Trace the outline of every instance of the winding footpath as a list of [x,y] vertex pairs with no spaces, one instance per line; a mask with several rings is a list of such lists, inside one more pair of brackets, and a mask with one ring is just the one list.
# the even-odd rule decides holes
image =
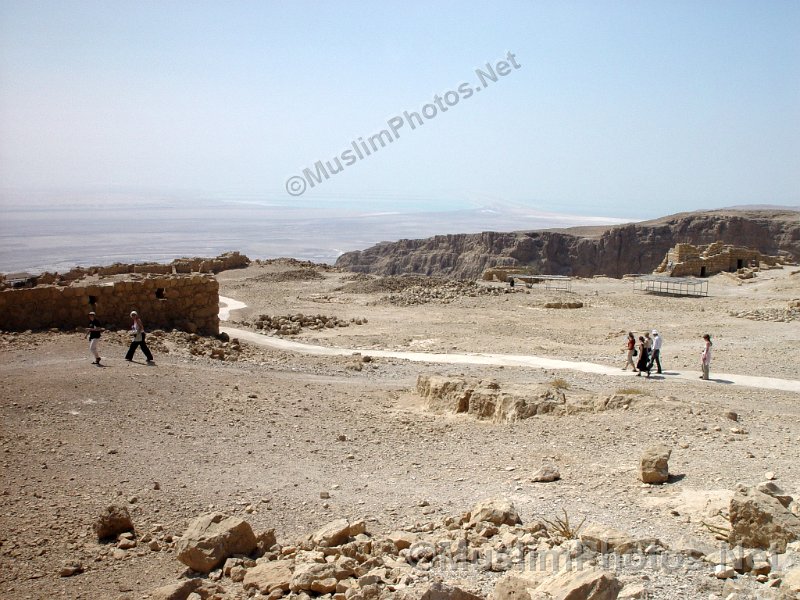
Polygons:
[[[303,354],[333,356],[348,356],[358,352],[366,353],[374,357],[391,358],[419,362],[445,364],[467,364],[526,367],[540,369],[565,369],[616,377],[636,377],[632,373],[618,368],[586,362],[562,360],[535,356],[486,353],[475,353],[459,354],[337,348],[297,342],[276,336],[268,336],[252,331],[229,327],[220,327],[220,331],[244,341],[259,345]],[[686,372],[671,370],[659,375],[652,375],[651,379],[676,379],[703,385],[714,383],[769,389],[800,393],[800,381],[765,377],[733,374],[715,373],[709,382],[701,382],[696,371]],[[231,311],[247,307],[246,304],[220,295],[220,321],[229,320]]]

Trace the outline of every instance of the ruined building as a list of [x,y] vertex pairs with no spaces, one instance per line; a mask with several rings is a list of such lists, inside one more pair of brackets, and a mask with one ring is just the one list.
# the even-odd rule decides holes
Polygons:
[[715,242],[705,246],[696,246],[691,244],[681,243],[670,249],[661,264],[655,269],[654,273],[678,277],[690,276],[705,277],[721,272],[732,272],[752,266],[758,267],[762,264],[773,266],[781,262],[781,257],[764,255],[759,251],[748,248],[726,245],[721,242]]

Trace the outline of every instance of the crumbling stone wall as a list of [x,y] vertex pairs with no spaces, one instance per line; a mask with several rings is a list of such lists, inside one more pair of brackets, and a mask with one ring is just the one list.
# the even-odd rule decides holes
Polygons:
[[70,329],[86,326],[88,311],[94,310],[105,327],[112,329],[127,329],[130,325],[130,312],[135,309],[142,318],[147,329],[175,329],[207,335],[219,334],[218,308],[219,304],[219,284],[213,276],[201,274],[161,276],[157,275],[133,276],[130,280],[88,283],[77,282],[67,286],[39,285],[35,287],[0,291],[0,330],[19,331],[50,328]]
[[[64,273],[45,272],[34,276],[30,275],[26,276],[32,285],[55,283],[65,285],[93,276],[103,277],[130,274],[154,274],[167,275],[175,273],[181,274],[198,273],[218,273],[224,270],[243,268],[247,267],[251,262],[249,258],[237,251],[224,253],[214,258],[204,258],[200,257],[175,259],[170,264],[163,264],[154,262],[142,263],[116,263],[106,266],[75,267]],[[0,281],[0,288],[5,287],[3,277]]]
[[719,241],[705,246],[696,246],[691,244],[681,243],[670,249],[664,259],[654,272],[678,277],[687,276],[708,276],[722,272],[733,272],[753,265],[758,266],[763,263],[772,267],[780,261],[780,257],[765,255],[755,249],[726,245]]

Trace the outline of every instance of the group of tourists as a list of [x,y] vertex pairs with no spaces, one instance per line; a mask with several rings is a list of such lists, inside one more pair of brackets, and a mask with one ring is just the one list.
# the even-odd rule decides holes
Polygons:
[[[131,311],[130,315],[132,322],[130,330],[131,342],[125,360],[131,362],[137,349],[140,348],[144,354],[148,364],[154,364],[154,359],[152,354],[145,341],[146,335],[143,323],[141,319],[136,311]],[[89,319],[89,325],[87,329],[87,336],[89,340],[89,349],[94,359],[93,363],[97,365],[101,365],[101,357],[99,351],[99,340],[104,329],[101,323],[97,318],[95,312],[92,311],[88,313]]]
[[[633,371],[640,377],[642,372],[646,372],[646,377],[650,377],[653,366],[657,368],[657,374],[662,374],[661,353],[663,338],[656,329],[639,336],[637,345],[637,339],[633,332],[629,332],[626,341],[626,363],[622,370],[627,370],[629,365]],[[702,372],[701,379],[708,380],[710,367],[712,342],[709,334],[702,335],[704,346],[701,356],[701,366]],[[639,359],[634,363],[634,357]]]

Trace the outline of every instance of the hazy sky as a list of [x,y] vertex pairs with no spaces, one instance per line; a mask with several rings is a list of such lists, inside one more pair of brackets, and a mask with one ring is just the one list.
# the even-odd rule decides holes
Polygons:
[[[799,205],[800,197],[800,2],[770,0],[762,2],[382,2],[22,1],[0,0],[0,188],[6,193],[127,190],[144,196],[164,194],[313,206],[360,203],[408,208],[514,203],[552,211],[627,217],[653,217],[684,210],[758,203]],[[385,147],[358,160],[350,143],[389,129],[387,123],[431,104],[437,113],[412,130],[407,119]],[[286,192],[287,179],[322,161],[344,160],[349,147],[353,163],[295,198]],[[507,73],[475,93],[487,64]],[[512,52],[516,66],[497,66]],[[436,94],[453,104],[435,107]],[[466,83],[472,95],[457,92]]]

